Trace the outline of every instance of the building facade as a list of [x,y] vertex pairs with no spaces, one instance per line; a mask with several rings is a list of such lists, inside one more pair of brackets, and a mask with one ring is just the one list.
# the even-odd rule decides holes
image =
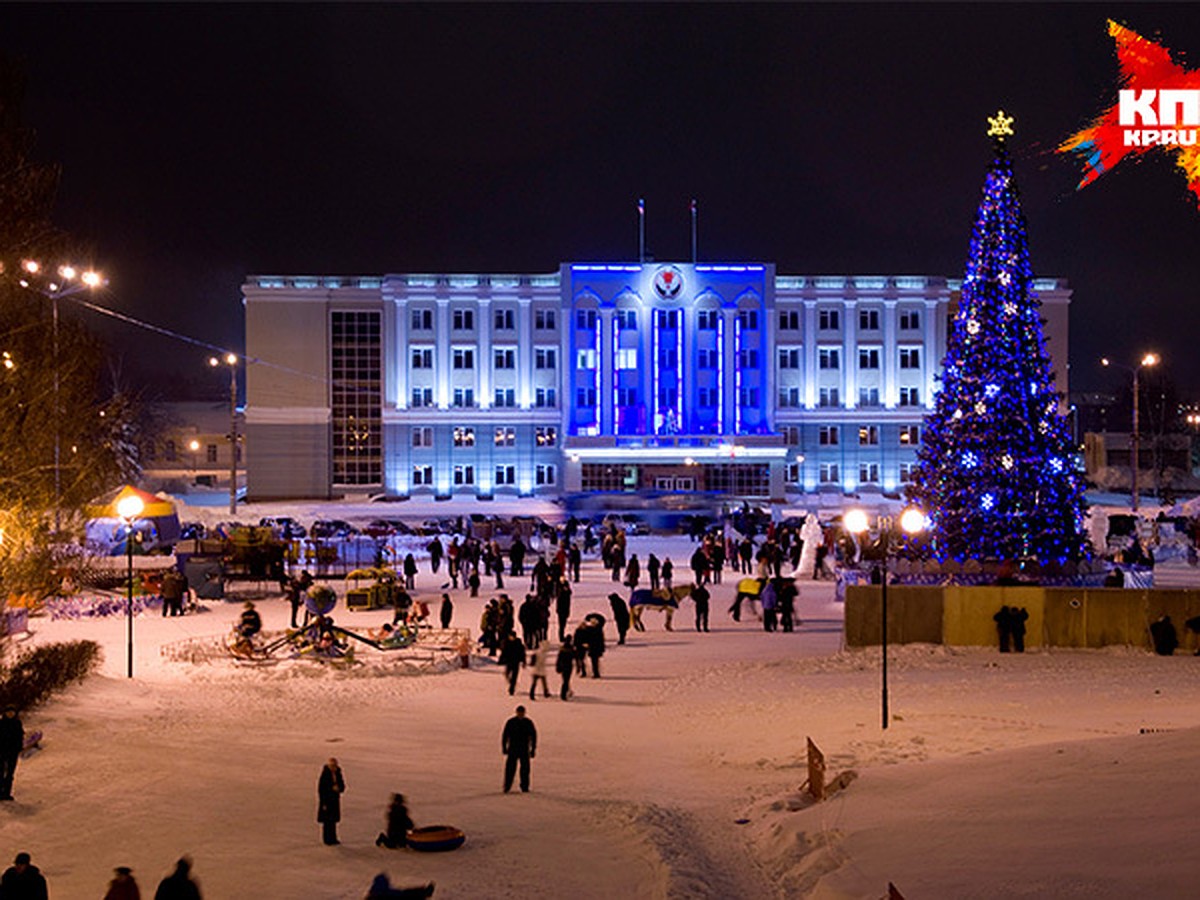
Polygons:
[[[259,499],[382,493],[394,496],[471,494],[481,496],[640,491],[701,492],[776,500],[795,493],[896,493],[913,467],[923,416],[932,403],[958,285],[942,277],[778,276],[772,264],[564,263],[556,273],[533,275],[396,275],[361,277],[250,276],[243,288],[247,328],[247,495]],[[1068,290],[1064,280],[1038,280],[1051,359],[1066,360]]]

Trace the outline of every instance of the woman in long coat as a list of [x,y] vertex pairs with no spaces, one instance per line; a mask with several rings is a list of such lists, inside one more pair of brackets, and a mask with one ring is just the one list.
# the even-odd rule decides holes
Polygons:
[[335,845],[340,843],[337,836],[337,824],[340,820],[340,796],[345,790],[343,775],[336,758],[330,758],[322,770],[318,785],[319,802],[317,820],[323,827],[322,838],[326,845]]

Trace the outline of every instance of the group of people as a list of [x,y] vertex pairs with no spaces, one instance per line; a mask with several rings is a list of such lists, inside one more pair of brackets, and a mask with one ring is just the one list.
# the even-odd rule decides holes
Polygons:
[[[0,877],[0,897],[4,900],[47,900],[49,891],[46,878],[37,866],[33,864],[31,856],[28,852],[18,852],[13,863]],[[191,876],[192,860],[185,855],[176,862],[174,870],[160,881],[154,895],[154,900],[200,900],[201,894],[198,885]],[[130,867],[118,866],[102,900],[141,900],[140,888]]]

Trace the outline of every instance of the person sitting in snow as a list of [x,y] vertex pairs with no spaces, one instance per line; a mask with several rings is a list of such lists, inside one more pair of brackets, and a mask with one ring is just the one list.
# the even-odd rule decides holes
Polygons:
[[245,640],[249,641],[262,630],[262,623],[261,616],[257,611],[253,602],[247,600],[239,620],[237,631]]

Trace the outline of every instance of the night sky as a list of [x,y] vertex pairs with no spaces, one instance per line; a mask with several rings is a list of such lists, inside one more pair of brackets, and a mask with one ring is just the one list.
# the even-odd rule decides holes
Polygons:
[[[64,167],[56,222],[93,246],[110,283],[102,303],[205,342],[242,350],[240,286],[246,274],[378,274],[390,272],[549,272],[563,260],[636,260],[638,196],[646,198],[647,250],[660,260],[690,259],[688,202],[698,199],[701,260],[774,262],[782,274],[962,274],[975,207],[990,157],[986,118],[1001,106],[1016,118],[1013,147],[1038,274],[1068,278],[1075,290],[1071,321],[1071,389],[1116,389],[1115,374],[1097,365],[1100,354],[1131,362],[1144,350],[1158,350],[1184,396],[1200,396],[1200,354],[1194,351],[1200,283],[1200,215],[1180,173],[1166,157],[1123,166],[1079,193],[1080,164],[1052,150],[1115,98],[1116,60],[1105,22],[1110,17],[1164,43],[1185,63],[1200,67],[1200,4],[1091,5],[370,5],[0,6],[0,51],[23,62],[28,78],[25,119],[38,132],[37,157]],[[107,336],[132,372],[170,373],[175,382],[207,383],[203,350],[72,310]]]

